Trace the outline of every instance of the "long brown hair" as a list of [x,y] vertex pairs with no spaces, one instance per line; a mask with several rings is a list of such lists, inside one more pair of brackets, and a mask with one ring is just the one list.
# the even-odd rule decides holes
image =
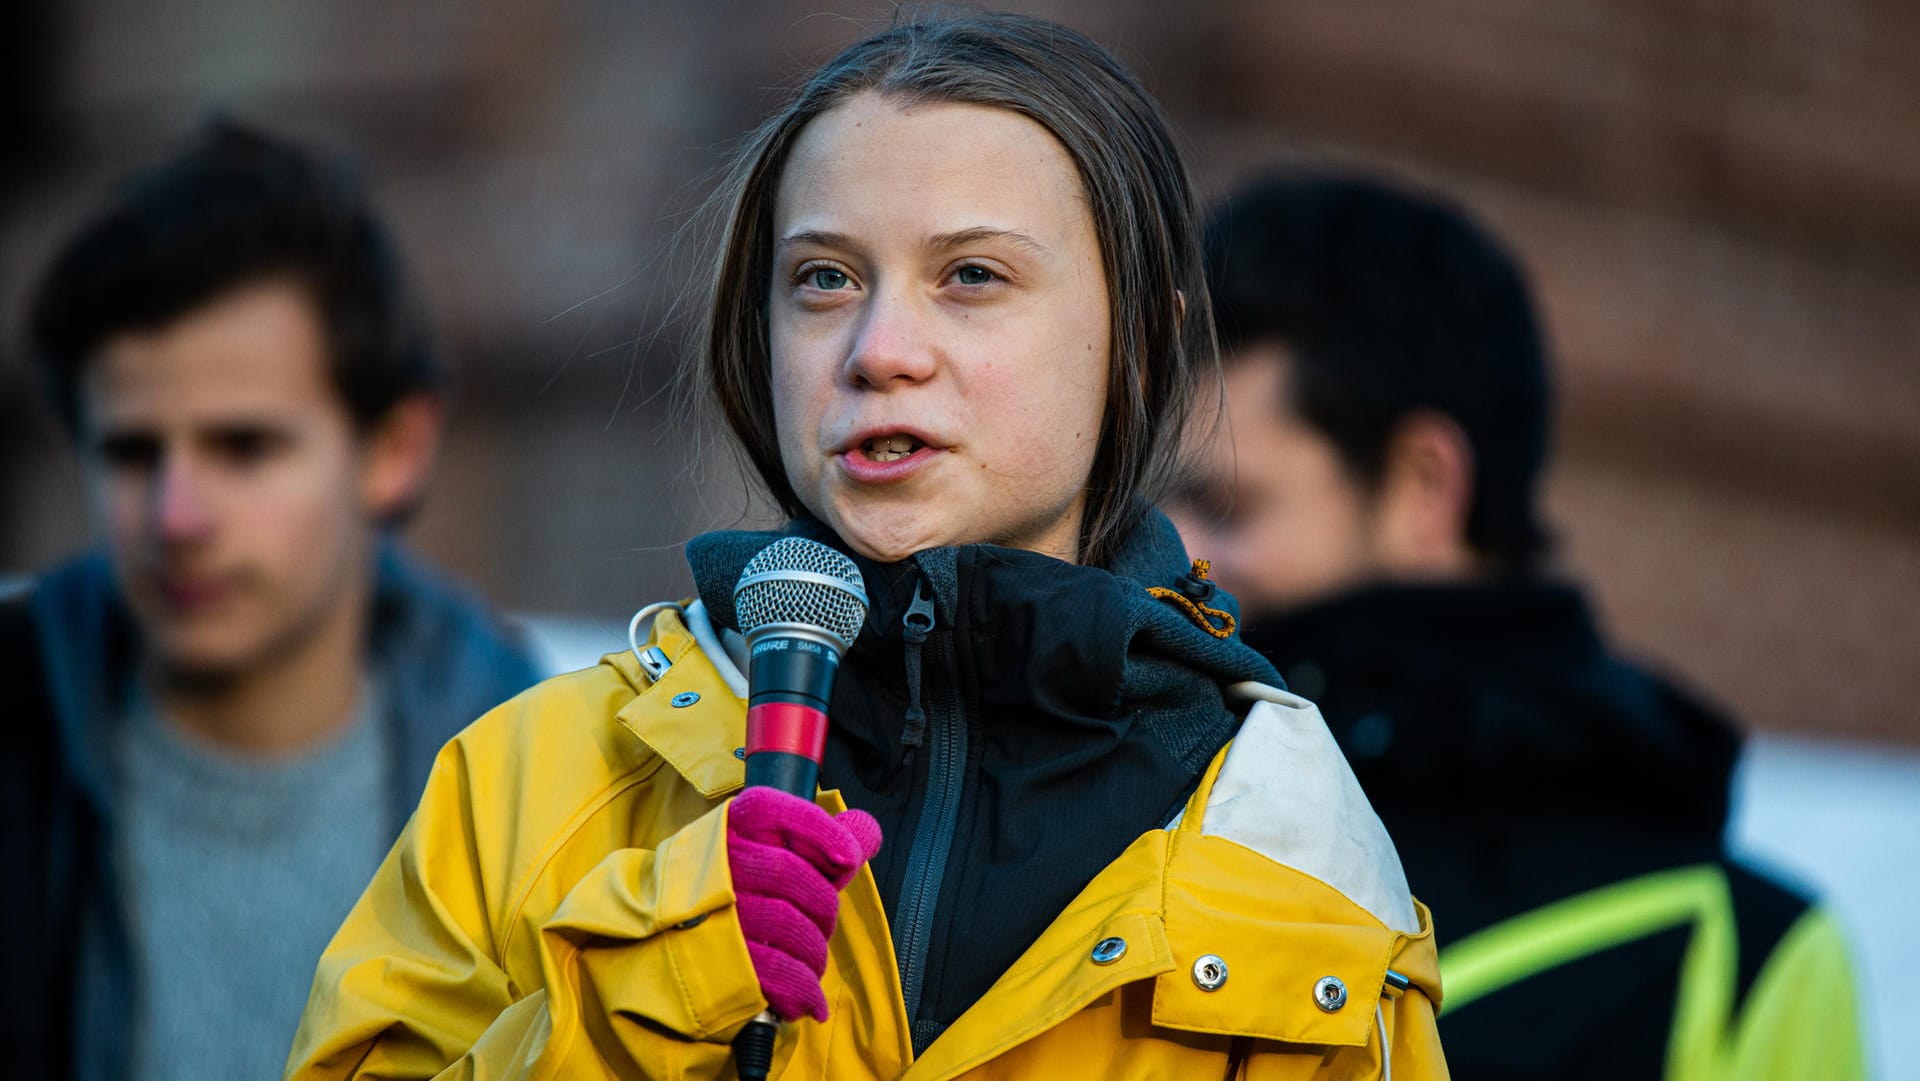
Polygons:
[[712,276],[702,373],[725,419],[783,512],[804,512],[781,464],[772,398],[767,313],[776,193],[790,149],[808,122],[860,93],[873,92],[908,103],[952,101],[1007,109],[1041,124],[1062,144],[1076,165],[1092,212],[1109,290],[1111,358],[1102,433],[1088,481],[1078,555],[1083,562],[1104,564],[1146,504],[1170,479],[1193,389],[1218,362],[1190,182],[1158,104],[1108,51],[1074,30],[1028,16],[976,13],[902,24],[855,43],[819,69],[788,104],[751,133],[714,200],[727,214]]

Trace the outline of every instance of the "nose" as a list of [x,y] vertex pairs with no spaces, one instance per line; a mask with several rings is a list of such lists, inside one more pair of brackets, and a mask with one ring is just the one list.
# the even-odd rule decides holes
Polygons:
[[926,381],[937,370],[937,350],[931,324],[932,316],[909,297],[878,291],[862,312],[846,362],[846,374],[850,382],[878,390]]
[[201,539],[209,533],[213,522],[208,496],[198,470],[181,455],[168,455],[155,479],[153,522],[159,540],[166,543],[187,543]]

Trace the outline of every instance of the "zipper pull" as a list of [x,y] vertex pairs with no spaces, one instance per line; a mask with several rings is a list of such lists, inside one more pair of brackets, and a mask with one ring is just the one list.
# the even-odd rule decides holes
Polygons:
[[905,671],[909,696],[907,709],[904,716],[905,724],[900,741],[904,750],[902,767],[912,765],[916,750],[924,741],[926,717],[921,701],[921,649],[936,623],[934,600],[929,583],[923,576],[916,585],[915,596],[902,620],[905,645],[904,652]]
[[903,628],[907,642],[917,645],[924,642],[936,623],[935,604],[929,581],[922,576],[916,586],[915,597],[902,619]]

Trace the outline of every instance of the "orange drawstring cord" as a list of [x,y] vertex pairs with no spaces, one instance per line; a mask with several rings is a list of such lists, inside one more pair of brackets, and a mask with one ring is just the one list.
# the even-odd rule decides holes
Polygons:
[[[1178,590],[1165,587],[1148,587],[1147,592],[1155,598],[1170,601],[1180,608],[1202,629],[1218,640],[1232,637],[1237,624],[1231,613],[1198,602]],[[1209,587],[1210,561],[1203,559],[1193,559],[1190,576],[1196,583],[1204,583]],[[1208,588],[1202,596],[1209,596],[1212,590]]]

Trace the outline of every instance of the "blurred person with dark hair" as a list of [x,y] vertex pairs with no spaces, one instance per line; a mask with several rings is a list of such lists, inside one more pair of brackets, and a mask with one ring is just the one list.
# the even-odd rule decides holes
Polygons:
[[1224,384],[1201,418],[1219,438],[1194,448],[1191,478],[1170,510],[1194,553],[1211,557],[1219,581],[1242,600],[1247,641],[1270,656],[1296,690],[1315,699],[1400,849],[1412,886],[1436,912],[1446,1004],[1441,1024],[1451,1066],[1461,1078],[1851,1078],[1864,1072],[1847,951],[1829,915],[1803,897],[1727,856],[1721,843],[1739,732],[1706,704],[1609,652],[1578,588],[1547,573],[1548,540],[1535,493],[1550,443],[1552,394],[1548,363],[1526,280],[1504,248],[1456,208],[1363,179],[1272,177],[1231,196],[1207,223],[1207,259],[1223,345]]
[[76,441],[104,543],[0,604],[0,656],[12,691],[0,862],[22,885],[6,892],[0,983],[10,1077],[262,1078],[279,1072],[318,956],[411,811],[438,748],[475,714],[535,679],[528,656],[477,602],[406,555],[389,534],[420,498],[439,439],[441,371],[387,235],[349,172],[260,132],[220,121],[174,158],[134,177],[52,259],[30,311],[29,347],[57,412]]

